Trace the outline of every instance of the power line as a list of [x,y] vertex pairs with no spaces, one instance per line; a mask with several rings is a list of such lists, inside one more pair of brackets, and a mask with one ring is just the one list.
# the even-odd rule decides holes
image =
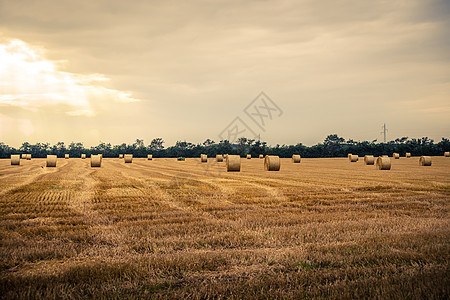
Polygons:
[[385,122],[382,127],[383,131],[380,133],[383,134],[384,139],[384,143],[386,143],[386,134],[388,130],[386,127],[386,126]]

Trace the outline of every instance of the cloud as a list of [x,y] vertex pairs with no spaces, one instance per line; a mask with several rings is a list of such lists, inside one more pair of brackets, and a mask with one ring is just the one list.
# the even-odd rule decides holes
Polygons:
[[61,61],[57,62],[48,60],[44,56],[44,51],[19,40],[12,40],[7,43],[0,45],[0,106],[16,106],[36,112],[39,108],[51,105],[65,104],[67,108],[66,114],[73,116],[93,116],[97,113],[93,108],[92,102],[100,98],[120,102],[135,102],[139,100],[132,97],[131,92],[125,92],[105,87],[100,84],[110,80],[101,74],[83,75],[60,71]]

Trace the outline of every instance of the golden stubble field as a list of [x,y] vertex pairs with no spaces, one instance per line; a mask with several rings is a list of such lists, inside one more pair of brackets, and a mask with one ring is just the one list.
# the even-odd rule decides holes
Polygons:
[[305,159],[299,164],[294,164],[288,159],[282,159],[281,172],[266,172],[260,159],[242,159],[241,173],[226,173],[225,164],[210,159],[203,165],[197,157],[180,162],[175,159],[134,159],[131,165],[118,158],[103,159],[102,168],[90,168],[89,159],[58,159],[57,168],[45,168],[45,159],[21,160],[21,166],[11,166],[9,158],[0,161],[0,298],[321,298],[415,298],[444,299],[450,296],[450,217],[450,158],[434,157],[432,167],[420,167],[415,158],[393,160],[391,171],[379,171],[373,166],[365,166],[363,162],[350,163],[347,158]]

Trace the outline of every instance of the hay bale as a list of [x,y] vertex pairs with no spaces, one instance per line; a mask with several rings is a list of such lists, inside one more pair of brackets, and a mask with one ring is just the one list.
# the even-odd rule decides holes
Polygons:
[[280,160],[279,156],[272,156],[266,155],[265,158],[264,163],[264,167],[266,171],[279,171],[280,169]]
[[375,160],[373,155],[365,155],[364,158],[365,165],[374,165]]
[[202,163],[206,163],[207,161],[207,155],[205,154],[201,154],[201,161]]
[[357,162],[359,159],[358,155],[351,155],[350,158],[350,162]]
[[20,163],[21,155],[11,155],[11,165],[20,165]]
[[21,159],[26,159],[27,155],[28,154],[21,154],[21,156],[19,158],[21,157]]
[[400,158],[400,154],[398,153],[393,153],[393,158],[395,159],[399,159]]
[[57,160],[57,156],[55,155],[47,155],[46,166],[47,167],[56,167]]
[[26,154],[26,158],[27,160],[31,160],[32,156],[31,154]]
[[227,167],[227,171],[230,172],[239,172],[240,170],[241,163],[241,159],[239,155],[229,155],[228,154],[226,163]]
[[247,154],[246,157],[247,159],[251,159],[251,157],[252,159],[251,154]]
[[294,155],[296,154],[292,155],[292,162],[295,163],[300,163],[301,161],[301,156],[299,155]]
[[152,156],[150,153],[147,157],[147,160],[152,160]]
[[264,158],[263,154],[259,154],[259,159],[263,159]]
[[133,155],[131,154],[125,154],[124,157],[124,162],[127,163],[132,163]]
[[177,161],[185,161],[185,158],[183,157],[177,157]]
[[123,159],[124,157],[124,155],[123,154],[119,154],[119,159]]
[[91,155],[90,159],[91,167],[101,167],[102,159],[101,155]]
[[81,159],[86,159],[86,154],[81,154]]
[[411,157],[411,153],[408,153],[408,151],[405,155],[406,158],[410,158]]
[[65,154],[65,159],[69,159],[69,154]]
[[450,152],[444,152],[444,157],[450,157]]
[[216,155],[216,161],[219,162],[223,162],[223,156],[221,155]]
[[378,157],[376,163],[376,168],[379,170],[390,170],[391,168],[391,162],[390,158],[386,156],[381,156],[383,157]]
[[431,157],[429,156],[421,156],[419,160],[419,165],[422,166],[431,166],[432,164]]

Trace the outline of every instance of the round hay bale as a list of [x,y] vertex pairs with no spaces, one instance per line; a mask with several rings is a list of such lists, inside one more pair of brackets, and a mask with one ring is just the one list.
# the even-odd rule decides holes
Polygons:
[[152,154],[149,154],[147,157],[148,160],[152,160]]
[[69,159],[69,154],[65,154],[65,159]]
[[376,163],[376,168],[379,170],[390,170],[391,168],[391,161],[389,157],[388,157],[382,156],[384,157],[378,157]]
[[20,158],[21,156],[21,159],[26,159],[27,158],[27,154],[21,154]]
[[374,165],[375,160],[373,155],[365,155],[364,158],[365,165]]
[[247,154],[246,157],[247,159],[251,159],[251,157],[252,159],[251,154]]
[[119,159],[123,159],[124,157],[124,155],[123,154],[119,154]]
[[11,165],[20,165],[20,163],[21,155],[11,155]]
[[399,159],[400,158],[400,154],[398,153],[393,153],[393,158],[395,159]]
[[56,167],[57,160],[57,156],[55,155],[47,155],[46,166],[47,167]]
[[429,156],[421,156],[419,160],[419,165],[422,166],[431,166],[432,164],[431,157]]
[[264,158],[263,154],[259,154],[259,159],[263,159]]
[[125,154],[124,157],[124,162],[127,163],[132,163],[133,155],[131,154]]
[[406,158],[410,158],[411,157],[411,153],[407,152],[405,155]]
[[26,158],[27,160],[31,160],[32,156],[31,154],[26,154]]
[[351,155],[350,160],[350,162],[357,162],[359,159],[358,155]]
[[280,169],[280,160],[279,156],[272,156],[266,155],[265,158],[264,163],[264,167],[266,171],[279,171]]
[[223,162],[223,156],[221,155],[216,155],[216,161],[219,162]]
[[239,155],[229,155],[228,154],[226,163],[227,167],[227,171],[230,172],[239,172],[240,170],[241,163],[241,159]]
[[444,152],[444,157],[450,157],[450,152]]
[[81,159],[86,159],[86,154],[81,154]]
[[202,163],[206,163],[207,161],[207,155],[205,154],[201,154],[201,161]]
[[292,162],[295,163],[300,163],[301,161],[301,156],[299,155],[294,155],[296,154],[292,155]]
[[102,159],[101,155],[91,155],[90,161],[91,163],[91,167],[101,167]]

